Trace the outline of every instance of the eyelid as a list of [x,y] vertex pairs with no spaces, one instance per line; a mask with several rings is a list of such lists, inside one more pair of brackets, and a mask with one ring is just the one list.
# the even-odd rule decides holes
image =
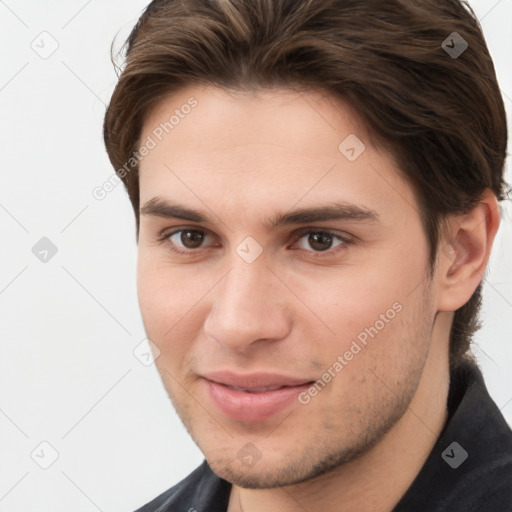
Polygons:
[[355,239],[356,237],[346,232],[337,230],[332,228],[311,226],[308,226],[296,229],[293,233],[294,236],[301,236],[308,233],[313,232],[323,232],[335,235],[346,241]]

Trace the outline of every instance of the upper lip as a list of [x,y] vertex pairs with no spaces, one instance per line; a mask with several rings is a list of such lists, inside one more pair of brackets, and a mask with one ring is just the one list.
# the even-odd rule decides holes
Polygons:
[[312,382],[312,379],[302,378],[296,378],[278,374],[261,372],[257,373],[238,374],[227,371],[216,371],[203,374],[202,377],[215,382],[229,386],[233,386],[243,388],[258,388],[265,387],[288,386],[294,386],[301,385]]

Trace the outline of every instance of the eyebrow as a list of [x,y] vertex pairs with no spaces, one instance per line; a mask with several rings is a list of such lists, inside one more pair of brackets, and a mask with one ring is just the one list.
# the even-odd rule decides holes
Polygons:
[[[304,224],[324,221],[339,220],[379,222],[379,214],[375,211],[368,208],[350,203],[333,201],[326,204],[314,207],[299,208],[289,212],[279,213],[276,217],[265,220],[264,226],[269,230],[285,225],[298,224]],[[157,196],[146,202],[140,211],[141,215],[180,219],[199,223],[214,224],[213,218],[204,210],[194,210],[179,204],[167,201]]]

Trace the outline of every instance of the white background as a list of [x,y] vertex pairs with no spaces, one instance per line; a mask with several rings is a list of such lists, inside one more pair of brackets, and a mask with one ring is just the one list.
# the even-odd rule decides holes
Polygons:
[[[190,473],[203,459],[172,408],[154,366],[144,366],[133,356],[134,349],[145,337],[137,303],[135,274],[136,252],[133,210],[121,184],[102,201],[94,200],[91,190],[113,175],[102,142],[102,119],[117,78],[110,61],[110,44],[118,31],[116,48],[120,48],[147,2],[140,0],[42,2],[9,0],[0,3],[0,35],[2,51],[0,70],[0,167],[1,171],[0,218],[2,232],[0,272],[1,345],[0,374],[0,512],[133,511]],[[512,322],[511,209],[508,201],[486,280],[483,311],[484,327],[478,335],[478,354],[491,395],[512,425]],[[512,0],[481,0],[471,2],[481,21],[496,66],[510,121],[512,109],[512,72],[510,66]],[[43,440],[51,444],[60,456],[47,470],[40,468],[30,456]],[[31,249],[42,237],[48,237],[59,250],[47,264],[37,260]],[[49,58],[43,59],[30,47],[44,37],[47,50],[55,39],[60,46]],[[44,445],[37,450],[41,464],[51,459],[51,449]]]

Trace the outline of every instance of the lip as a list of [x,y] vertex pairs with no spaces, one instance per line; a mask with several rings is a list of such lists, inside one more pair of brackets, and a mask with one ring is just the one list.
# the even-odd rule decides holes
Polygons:
[[[205,386],[207,395],[220,412],[232,419],[245,422],[260,422],[269,418],[293,403],[297,403],[297,396],[311,386],[313,381],[293,378],[272,374],[255,374],[239,375],[223,372],[209,374],[201,379]],[[233,389],[227,386],[232,386],[248,388],[255,388],[279,386],[285,386],[275,390],[254,392]],[[219,382],[211,379],[215,378],[225,382]]]
[[286,376],[274,373],[258,372],[247,374],[238,374],[227,371],[217,371],[203,374],[202,376],[208,380],[229,386],[234,386],[242,388],[256,388],[280,386],[297,386],[315,381],[312,379],[304,379]]

